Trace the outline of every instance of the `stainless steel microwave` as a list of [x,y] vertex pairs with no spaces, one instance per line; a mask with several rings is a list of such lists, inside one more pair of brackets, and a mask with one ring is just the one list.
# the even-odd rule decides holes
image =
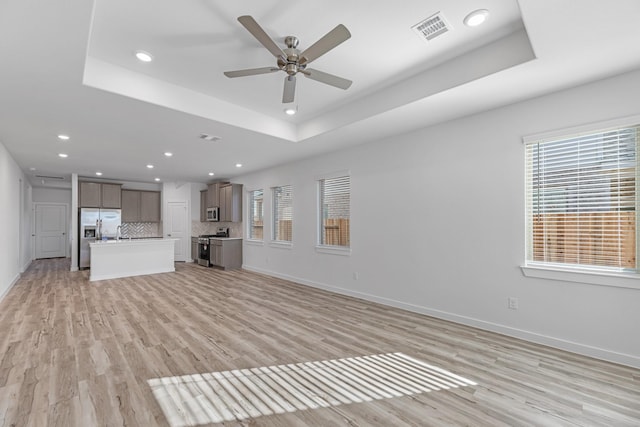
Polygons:
[[207,208],[206,211],[206,220],[215,222],[219,221],[219,207],[213,207],[211,208]]

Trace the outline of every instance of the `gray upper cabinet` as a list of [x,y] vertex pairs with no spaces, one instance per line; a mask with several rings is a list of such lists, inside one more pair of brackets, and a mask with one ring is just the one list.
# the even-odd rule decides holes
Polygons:
[[121,185],[119,184],[96,183],[90,182],[79,182],[79,207],[103,208],[120,209],[121,207]]
[[207,202],[208,190],[202,190],[200,193],[200,221],[203,222],[207,221],[206,214],[207,206],[208,208]]
[[102,200],[101,187],[102,184],[98,183],[86,182],[79,182],[79,207],[100,208]]
[[160,222],[161,218],[161,193],[153,191],[140,191],[140,222]]
[[121,184],[109,184],[103,183],[101,191],[102,195],[102,207],[104,208],[121,209]]
[[160,222],[161,218],[161,192],[152,191],[122,190],[122,222]]
[[242,222],[242,184],[229,184],[220,187],[219,197],[220,217],[221,222]]
[[214,183],[208,185],[206,200],[206,207],[220,207],[219,193],[220,195],[220,187],[219,183]]
[[122,212],[121,214],[122,222],[138,222],[140,215],[139,211],[140,201],[140,192],[131,190],[122,190]]

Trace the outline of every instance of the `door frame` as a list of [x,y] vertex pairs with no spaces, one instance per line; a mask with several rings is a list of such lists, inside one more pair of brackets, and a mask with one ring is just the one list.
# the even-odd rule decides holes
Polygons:
[[65,221],[65,233],[66,238],[64,247],[65,249],[65,258],[70,257],[70,242],[71,234],[69,229],[70,225],[70,208],[68,203],[42,202],[34,202],[32,208],[33,216],[32,214],[31,235],[31,246],[32,252],[31,257],[32,261],[36,259],[36,243],[37,245],[36,227],[38,207],[43,206],[65,206],[65,211],[64,219]]
[[176,262],[187,262],[189,259],[189,253],[191,249],[191,213],[189,200],[179,199],[174,199],[172,200],[167,200],[164,205],[165,209],[165,213],[163,217],[163,234],[169,238],[173,238],[173,236],[169,236],[168,231],[168,221],[166,226],[164,222],[169,220],[169,212],[171,204],[184,204],[185,208],[185,234],[184,238],[186,242],[185,255],[185,260],[176,260]]

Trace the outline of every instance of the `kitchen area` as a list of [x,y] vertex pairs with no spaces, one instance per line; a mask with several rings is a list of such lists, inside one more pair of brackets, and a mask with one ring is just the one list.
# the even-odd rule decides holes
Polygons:
[[225,183],[209,183],[207,188],[200,191],[199,204],[199,221],[192,222],[191,255],[193,262],[206,267],[213,267],[223,269],[231,269],[242,268],[242,184]]
[[78,265],[79,269],[90,269],[89,281],[93,281],[175,271],[174,261],[174,251],[175,239],[163,238],[161,219],[161,191],[123,189],[122,183],[79,181],[78,186]]
[[[205,185],[192,183],[180,186],[174,183],[164,184],[157,189],[137,189],[130,183],[78,181],[78,241],[77,256],[79,270],[89,269],[89,281],[175,271],[174,262],[179,261],[192,261],[200,266],[227,269],[242,268],[242,185],[222,182]],[[191,208],[191,221],[187,228],[170,224],[175,219],[164,198],[184,197],[187,193],[192,193],[185,205]],[[191,244],[181,245],[180,236],[171,234],[171,229],[190,229]],[[199,189],[199,197],[194,197],[195,189]],[[189,221],[187,213],[184,220]]]

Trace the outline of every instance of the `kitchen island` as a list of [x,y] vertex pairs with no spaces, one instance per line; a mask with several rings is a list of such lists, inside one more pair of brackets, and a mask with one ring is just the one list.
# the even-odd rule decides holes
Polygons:
[[90,281],[94,281],[142,275],[171,272],[175,271],[174,261],[175,257],[175,239],[136,239],[132,240],[124,239],[119,240],[97,241],[89,244],[91,253],[90,270]]

